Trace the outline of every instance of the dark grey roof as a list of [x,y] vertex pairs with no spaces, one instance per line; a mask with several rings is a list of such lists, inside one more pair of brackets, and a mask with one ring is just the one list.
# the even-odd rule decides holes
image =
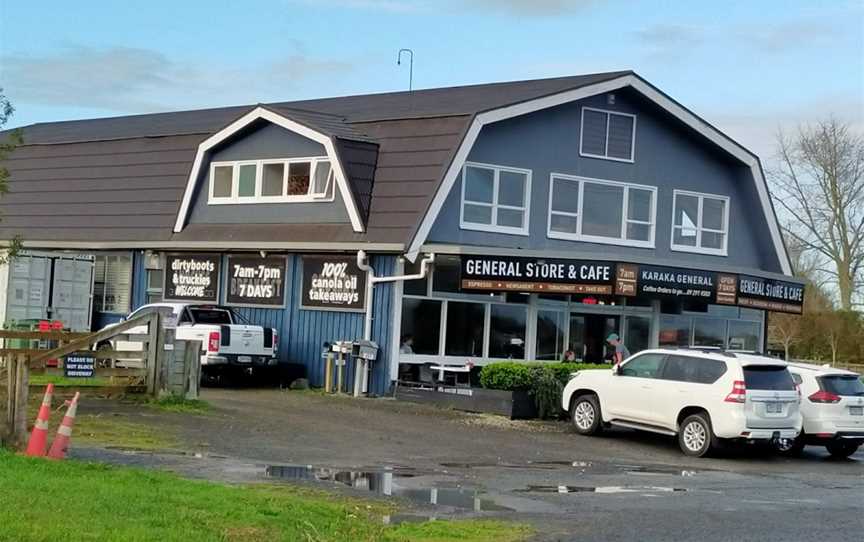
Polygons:
[[474,116],[481,112],[547,96],[626,75],[633,72],[612,72],[570,77],[276,103],[263,106],[337,139],[337,151],[344,161],[354,197],[366,222],[366,233],[357,234],[340,227],[248,225],[221,228],[190,226],[182,233],[173,234],[173,226],[198,144],[252,109],[254,105],[98,119],[35,124],[24,128],[24,144],[5,164],[11,173],[10,192],[0,203],[0,240],[21,233],[27,240],[108,242],[113,241],[225,240],[226,232],[243,241],[272,240],[274,233],[313,242],[358,241],[407,244],[420,223]]
[[[310,126],[341,137],[339,125],[410,118],[468,115],[565,91],[632,73],[628,70],[587,75],[420,90],[409,92],[394,92],[264,104],[289,116],[297,115],[298,122],[307,121]],[[147,137],[215,132],[256,106],[254,104],[241,106],[59,122],[40,123],[23,127],[26,144],[50,144],[141,137]]]

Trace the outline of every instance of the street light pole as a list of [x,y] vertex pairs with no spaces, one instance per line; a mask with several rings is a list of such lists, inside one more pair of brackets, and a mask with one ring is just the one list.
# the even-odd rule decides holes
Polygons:
[[401,61],[402,53],[404,52],[409,54],[409,91],[413,90],[413,58],[414,54],[412,49],[403,48],[399,50],[397,57],[397,65],[401,65]]

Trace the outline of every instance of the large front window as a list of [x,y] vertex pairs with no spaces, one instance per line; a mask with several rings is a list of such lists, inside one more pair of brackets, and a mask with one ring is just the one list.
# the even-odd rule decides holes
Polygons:
[[328,199],[333,197],[333,173],[329,160],[325,157],[308,158],[227,162],[215,162],[211,164],[209,204],[278,202],[290,202]]
[[552,238],[644,247],[654,247],[656,207],[656,187],[556,174],[550,176],[550,199],[548,225],[548,236]]
[[714,305],[708,305],[704,310],[698,311],[683,310],[680,314],[661,314],[660,320],[659,339],[660,346],[700,347],[713,347],[744,351],[761,351],[764,315],[761,311],[743,308]]
[[469,229],[494,232],[527,235],[529,228],[528,223],[531,174],[529,170],[481,164],[467,163],[463,169],[461,215],[460,225],[464,229]]
[[729,198],[722,196],[675,190],[674,195],[673,224],[671,249],[679,251],[692,252],[725,256],[727,254]]

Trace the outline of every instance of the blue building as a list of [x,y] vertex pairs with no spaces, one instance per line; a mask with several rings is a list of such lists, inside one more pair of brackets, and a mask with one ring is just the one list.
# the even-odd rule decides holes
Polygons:
[[[85,253],[95,255],[92,328],[97,328],[148,302],[164,299],[195,300],[232,305],[250,321],[278,329],[282,361],[306,364],[313,385],[321,385],[321,347],[326,342],[361,338],[367,310],[371,311],[372,337],[382,348],[372,369],[371,392],[385,394],[397,378],[416,379],[420,365],[435,363],[482,365],[494,360],[601,361],[608,356],[605,337],[618,333],[632,352],[659,344],[763,351],[766,341],[766,311],[801,312],[804,285],[794,279],[758,157],[631,71],[548,79],[34,125],[24,128],[24,143],[10,158],[11,192],[1,203],[0,240],[20,235],[33,254]],[[419,274],[423,259],[433,264],[421,280],[379,282],[366,296],[367,273],[355,263],[361,249],[378,277]],[[40,300],[48,318],[56,303],[48,295]],[[243,270],[258,266],[268,277],[245,275]]]

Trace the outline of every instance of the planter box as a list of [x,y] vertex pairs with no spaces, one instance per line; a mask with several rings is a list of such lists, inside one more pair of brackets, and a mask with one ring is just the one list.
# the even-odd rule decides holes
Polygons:
[[499,414],[512,419],[528,419],[537,417],[537,409],[534,401],[527,391],[511,391],[491,390],[480,388],[467,388],[439,387],[435,389],[427,389],[399,387],[396,392],[395,397],[400,400],[418,403],[433,404],[442,407],[471,412]]

